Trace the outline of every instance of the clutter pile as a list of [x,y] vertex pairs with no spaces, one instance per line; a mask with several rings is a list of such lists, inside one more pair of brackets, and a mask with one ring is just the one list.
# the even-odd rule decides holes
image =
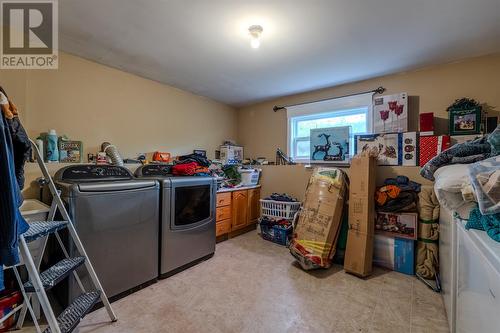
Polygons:
[[377,210],[387,212],[414,211],[416,210],[416,203],[418,195],[420,191],[421,185],[415,182],[409,180],[409,178],[405,176],[398,176],[395,178],[388,178],[384,181],[384,185],[378,188],[376,192],[375,198],[377,205]]
[[[468,169],[471,194],[471,201],[477,202],[477,207],[473,209],[470,213],[468,221],[466,225],[466,230],[471,228],[486,231],[487,235],[495,241],[500,242],[500,156],[496,156],[470,165]],[[463,193],[467,186],[463,186],[462,193]]]
[[261,209],[261,216],[258,221],[262,238],[287,247],[289,245],[293,230],[293,220],[301,204],[296,198],[284,193],[282,194],[274,193],[264,199],[260,199]]
[[182,176],[211,176],[208,166],[209,167],[211,163],[206,157],[196,154],[190,154],[183,156],[179,156],[177,161],[174,162],[174,166],[172,166],[171,171],[173,175]]
[[474,163],[498,155],[500,151],[500,126],[498,126],[491,134],[480,137],[471,141],[456,144],[452,147],[442,152],[433,158],[422,167],[420,174],[425,178],[434,181],[434,174],[437,169],[446,165],[459,163],[464,164]]
[[335,168],[330,168],[320,167],[315,169],[307,185],[304,203],[297,215],[296,225],[289,248],[291,253],[299,263],[304,270],[330,267],[332,259],[335,254],[337,242],[340,230],[342,216],[346,195],[347,186],[346,175],[341,169]]
[[375,238],[374,261],[375,264],[403,273],[413,275],[415,271],[414,259],[415,255],[415,241],[417,240],[418,222],[417,205],[419,193],[421,192],[421,185],[408,179],[406,176],[398,176],[395,178],[389,178],[384,181],[384,185],[378,188],[375,197],[377,208],[375,224],[375,230],[376,234]]
[[263,199],[265,200],[269,200],[287,202],[297,202],[299,201],[295,198],[285,193],[282,194],[274,193]]

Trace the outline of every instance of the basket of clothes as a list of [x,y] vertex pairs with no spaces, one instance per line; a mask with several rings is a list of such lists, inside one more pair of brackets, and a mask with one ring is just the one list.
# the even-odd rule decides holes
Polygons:
[[300,208],[301,204],[297,199],[285,194],[274,193],[268,197],[260,200],[261,208],[261,216],[266,217],[278,219],[285,219],[289,220],[293,219],[295,215]]
[[285,219],[276,219],[265,217],[260,217],[259,222],[261,231],[261,235],[263,239],[279,244],[279,245],[288,246],[293,232],[292,221]]

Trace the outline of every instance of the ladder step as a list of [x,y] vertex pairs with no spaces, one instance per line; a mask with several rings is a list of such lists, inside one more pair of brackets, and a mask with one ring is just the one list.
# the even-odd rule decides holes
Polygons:
[[[85,257],[75,257],[61,260],[53,266],[48,269],[40,274],[40,278],[42,282],[43,286],[45,290],[49,290],[66,277],[74,270],[80,266],[85,262]],[[30,280],[23,285],[27,292],[35,292],[35,289]]]
[[[100,299],[100,291],[94,291],[92,292],[85,293],[79,296],[58,316],[57,320],[61,333],[68,333],[73,331],[85,316]],[[50,327],[49,327],[42,332],[44,333],[51,333]]]
[[28,243],[36,240],[42,237],[46,236],[62,229],[66,227],[68,221],[40,221],[38,222],[30,222],[28,231],[26,231],[23,235],[25,239]]

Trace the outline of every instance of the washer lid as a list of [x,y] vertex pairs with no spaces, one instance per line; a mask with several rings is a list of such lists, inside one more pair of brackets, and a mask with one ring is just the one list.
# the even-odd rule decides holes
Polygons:
[[100,182],[87,182],[78,184],[78,188],[80,192],[105,192],[118,191],[135,190],[140,189],[153,188],[157,186],[157,182],[154,180],[133,180],[131,181],[116,181],[108,182],[110,181]]

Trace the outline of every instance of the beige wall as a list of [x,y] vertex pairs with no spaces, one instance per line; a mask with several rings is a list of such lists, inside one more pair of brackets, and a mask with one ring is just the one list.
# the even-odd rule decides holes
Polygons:
[[496,54],[449,64],[431,67],[415,71],[402,73],[306,93],[289,96],[266,102],[241,108],[238,112],[238,141],[245,146],[245,156],[254,158],[262,156],[274,161],[276,148],[286,149],[286,111],[282,110],[275,113],[272,109],[274,105],[283,105],[303,102],[374,89],[380,85],[387,89],[386,94],[401,92],[407,92],[417,103],[410,103],[413,107],[409,113],[434,112],[435,116],[442,119],[437,121],[442,129],[447,126],[442,126],[443,120],[447,118],[446,109],[455,99],[463,97],[470,97],[494,107],[500,112],[500,54]]
[[236,126],[236,111],[229,106],[165,85],[70,55],[62,52],[58,70],[0,71],[0,82],[22,110],[22,120],[30,136],[35,137],[51,128],[56,129],[59,135],[65,134],[72,139],[83,141],[85,152],[96,152],[103,141],[108,141],[116,145],[123,156],[133,158],[139,153],[152,152],[158,150],[170,152],[174,155],[191,153],[193,149],[205,149],[212,158],[215,150],[225,139],[235,139],[237,135]]
[[[387,89],[386,94],[401,92],[407,92],[410,97],[410,117],[413,121],[409,128],[417,130],[418,112],[433,112],[437,118],[436,125],[442,133],[447,130],[447,116],[446,109],[456,98],[471,97],[494,108],[497,114],[500,110],[500,54],[496,54],[428,68],[378,78],[306,93],[283,97],[278,99],[245,107],[238,110],[238,140],[245,148],[245,157],[267,157],[271,162],[275,160],[276,147],[286,150],[287,132],[286,110],[273,112],[273,106],[304,102],[374,89],[380,85]],[[264,195],[274,192],[286,192],[301,198],[311,172],[303,166],[268,166],[263,168],[262,179],[262,191]],[[403,174],[423,184],[430,183],[418,175],[419,167],[386,167],[378,167],[377,183],[382,183],[385,178]]]
[[[58,70],[0,70],[0,83],[20,109],[23,123],[30,137],[34,138],[52,128],[56,129],[59,135],[65,134],[72,139],[83,141],[85,153],[84,161],[88,152],[96,152],[103,141],[108,141],[116,145],[123,157],[135,158],[138,153],[147,153],[159,150],[170,152],[175,155],[192,153],[193,149],[205,149],[210,157],[214,158],[214,152],[224,140],[237,138],[237,114],[235,109],[207,98],[195,95],[179,89],[117,70],[62,52]],[[40,175],[36,165],[29,163],[26,167],[27,183],[24,193],[26,197],[34,197],[38,195],[33,180]],[[49,167],[52,172],[63,165],[56,164]]]

